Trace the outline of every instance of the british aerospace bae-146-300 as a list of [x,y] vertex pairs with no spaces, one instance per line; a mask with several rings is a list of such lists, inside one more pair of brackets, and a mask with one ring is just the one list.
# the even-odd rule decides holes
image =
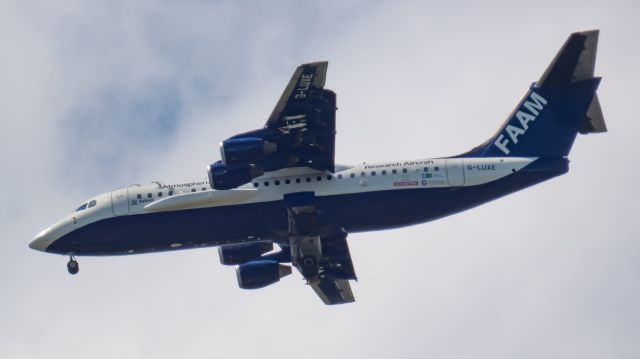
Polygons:
[[307,63],[298,67],[263,128],[231,137],[220,144],[221,159],[208,167],[208,180],[173,185],[156,182],[145,186],[135,185],[95,196],[59,222],[39,233],[30,245],[32,249],[69,256],[68,271],[73,274],[78,272],[77,256],[127,255],[192,248],[218,246],[221,264],[235,266],[239,287],[246,289],[260,288],[277,282],[295,267],[325,304],[337,304],[355,301],[349,281],[357,279],[346,240],[348,233],[382,230],[423,223],[465,210],[568,172],[568,155],[578,133],[605,132],[606,128],[596,92],[601,78],[594,76],[598,31],[572,33],[539,80],[532,84],[499,131],[484,143],[463,154],[450,157],[346,166],[334,164],[336,94],[324,88],[328,62]]

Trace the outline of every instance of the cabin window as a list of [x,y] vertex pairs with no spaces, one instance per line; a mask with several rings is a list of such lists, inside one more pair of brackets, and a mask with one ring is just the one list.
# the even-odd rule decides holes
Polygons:
[[192,191],[190,192],[196,192],[196,189],[194,188],[190,190]]
[[254,184],[253,182],[254,187],[257,187],[255,188],[259,187],[259,183],[255,182]]
[[158,192],[158,197],[162,197],[163,193],[162,192]]
[[168,193],[169,196],[172,196],[173,195],[173,191],[171,189]]
[[89,208],[95,207],[97,203],[96,200],[91,200],[88,205],[88,209]]
[[392,172],[392,174],[397,174],[397,169],[393,169]]
[[142,195],[141,194],[137,194],[137,199],[141,199],[142,197]]
[[280,185],[280,181],[279,180],[275,180],[274,183],[276,185]]
[[428,167],[424,167],[424,172],[428,172],[429,170],[429,168]]
[[355,173],[351,173],[350,176],[352,178],[356,177],[355,176]]
[[200,190],[205,191],[208,189],[206,187],[201,187],[203,188]]
[[316,179],[317,181],[321,181],[322,180],[322,176],[317,176]]
[[439,171],[439,167],[437,166],[435,166],[434,169],[434,171],[438,172]]
[[407,169],[405,168],[403,168],[402,171],[403,173],[407,173]]
[[365,177],[366,173],[365,175],[365,172],[361,172],[360,175],[361,177]]
[[382,175],[386,175],[387,173],[387,171],[386,170],[382,170],[381,173]]
[[152,198],[152,194],[150,193],[148,193],[147,196],[148,198]]
[[344,178],[343,177],[343,175],[342,174],[338,174],[337,178],[340,179]]
[[325,176],[327,177],[327,180],[332,180],[332,176],[330,175]]
[[291,183],[290,179],[286,179],[285,182],[285,184],[290,184]]
[[300,178],[296,178],[296,183],[301,183],[301,179]]
[[311,182],[311,178],[309,177],[307,177],[306,180],[306,182]]
[[371,174],[372,176],[376,176],[376,171],[372,171]]
[[269,186],[269,182],[267,181],[266,181],[262,184],[266,187],[267,186]]

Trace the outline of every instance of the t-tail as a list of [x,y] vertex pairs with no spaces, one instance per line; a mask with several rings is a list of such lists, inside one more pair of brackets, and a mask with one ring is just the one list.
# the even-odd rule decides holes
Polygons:
[[533,84],[498,132],[489,140],[459,157],[502,157],[506,156],[527,157],[566,157],[569,153],[577,134],[606,132],[606,127],[596,92],[601,77],[593,77],[599,30],[572,33],[559,52],[537,82]]

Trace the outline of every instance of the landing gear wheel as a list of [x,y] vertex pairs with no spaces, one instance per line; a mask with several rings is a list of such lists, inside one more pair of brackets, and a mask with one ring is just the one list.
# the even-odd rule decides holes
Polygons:
[[76,261],[72,256],[67,264],[67,269],[70,274],[74,275],[78,273],[79,271],[79,265],[77,261]]
[[314,257],[312,256],[305,256],[304,258],[303,256],[302,262],[303,266],[307,268],[311,268],[315,266],[316,261]]
[[316,258],[312,256],[307,256],[303,257],[301,262],[302,266],[301,270],[304,277],[308,279],[316,277],[318,274],[318,267]]

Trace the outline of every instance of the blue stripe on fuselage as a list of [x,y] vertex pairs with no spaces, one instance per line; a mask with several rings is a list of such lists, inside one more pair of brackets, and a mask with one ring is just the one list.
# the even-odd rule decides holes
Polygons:
[[[82,255],[107,255],[134,254],[218,245],[256,239],[273,240],[285,239],[288,223],[284,200],[277,201],[123,216],[109,218],[84,226],[57,240],[47,248],[47,252]],[[478,186],[442,188],[423,188],[357,193],[315,197],[321,224],[328,224],[326,230],[342,227],[349,233],[387,229],[422,223],[460,212],[568,172],[568,160],[563,158],[537,160],[520,171],[495,181]],[[181,243],[180,247],[171,247],[175,243]]]

